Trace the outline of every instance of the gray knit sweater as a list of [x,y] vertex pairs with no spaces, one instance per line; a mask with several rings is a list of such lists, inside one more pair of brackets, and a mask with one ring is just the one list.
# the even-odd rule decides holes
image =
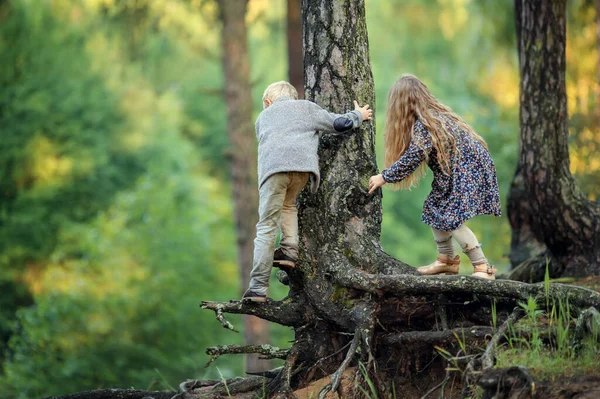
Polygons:
[[319,132],[345,132],[360,126],[362,122],[362,114],[357,110],[341,115],[328,112],[313,102],[302,100],[295,100],[289,97],[280,97],[271,105],[260,113],[256,122],[256,131],[258,142],[258,179],[259,187],[273,174],[283,172],[311,172],[311,191],[316,192],[318,188],[320,179],[318,151]]

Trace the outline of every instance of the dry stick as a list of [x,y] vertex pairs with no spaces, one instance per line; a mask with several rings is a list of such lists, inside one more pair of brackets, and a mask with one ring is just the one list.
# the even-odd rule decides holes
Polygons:
[[266,344],[260,345],[222,345],[206,348],[206,354],[210,356],[210,360],[206,363],[205,367],[207,367],[218,358],[222,355],[227,354],[246,354],[257,353],[263,355],[265,359],[270,359],[274,358],[285,359],[289,351],[288,349],[282,349]]
[[355,331],[355,334],[345,358],[341,365],[338,369],[333,375],[329,384],[328,384],[320,391],[318,399],[324,399],[329,392],[335,392],[337,389],[341,380],[343,374],[354,355],[361,339],[361,330],[359,326]]
[[235,332],[239,332],[239,331],[235,329],[231,323],[224,317],[222,308],[219,308],[215,310],[216,318],[221,324],[224,328],[231,330]]

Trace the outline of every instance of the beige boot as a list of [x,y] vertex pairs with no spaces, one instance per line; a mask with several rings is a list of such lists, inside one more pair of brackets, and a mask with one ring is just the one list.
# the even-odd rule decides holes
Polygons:
[[474,269],[474,273],[471,275],[478,277],[491,280],[495,280],[495,275],[497,271],[497,270],[494,266],[489,264],[490,263],[482,263],[484,264],[473,265]]
[[426,266],[422,266],[417,268],[417,272],[422,275],[449,275],[458,274],[460,259],[457,254],[454,259],[450,259],[449,255],[438,254],[436,261],[431,264]]

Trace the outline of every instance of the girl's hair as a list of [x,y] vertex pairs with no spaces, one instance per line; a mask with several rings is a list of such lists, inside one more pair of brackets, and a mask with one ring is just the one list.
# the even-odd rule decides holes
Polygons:
[[[457,115],[448,107],[440,103],[430,92],[424,83],[415,76],[408,74],[404,74],[394,83],[389,92],[385,131],[385,167],[388,168],[401,157],[408,148],[411,141],[414,124],[418,118],[431,135],[432,143],[437,152],[437,160],[443,172],[448,176],[451,172],[451,156],[454,151],[458,151],[456,144],[456,139],[447,129],[440,115],[455,122],[459,128],[477,140],[487,149],[486,143],[462,118]],[[415,171],[400,182],[392,185],[394,189],[408,189],[416,185],[418,181],[426,172],[426,159]]]
[[298,99],[298,95],[297,91],[293,85],[286,81],[280,81],[270,84],[265,90],[263,96],[263,107],[265,107],[264,102],[266,100],[274,101],[281,97],[290,97],[293,99]]

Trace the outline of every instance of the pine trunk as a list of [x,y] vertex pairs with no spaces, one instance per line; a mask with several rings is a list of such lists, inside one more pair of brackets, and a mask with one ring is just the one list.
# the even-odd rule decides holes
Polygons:
[[[250,275],[253,265],[253,242],[258,215],[257,172],[255,148],[256,142],[252,117],[252,105],[249,58],[247,44],[247,29],[245,21],[247,0],[233,1],[219,0],[219,5],[222,24],[222,60],[224,72],[224,89],[227,111],[227,126],[229,134],[232,195],[234,204],[237,252],[242,291],[249,287]],[[250,316],[244,316],[244,339],[247,344],[252,344],[269,341],[269,327],[266,321]],[[246,368],[251,371],[264,369],[270,362],[258,359],[257,355],[248,355]]]
[[298,92],[299,98],[304,98],[304,67],[303,60],[302,37],[302,27],[301,4],[301,0],[287,0],[287,24],[288,70],[289,82],[295,87]]
[[543,276],[547,258],[550,262],[550,276],[584,276],[600,273],[600,206],[588,200],[576,186],[569,169],[568,136],[567,124],[568,118],[565,82],[566,0],[557,0],[549,2],[516,0],[515,5],[520,73],[520,137],[519,164],[509,199],[509,213],[513,234],[513,244],[510,257],[520,262],[525,257],[518,252],[529,242],[537,250],[546,248],[536,261],[526,261],[530,272],[523,272],[523,267],[512,276]]

